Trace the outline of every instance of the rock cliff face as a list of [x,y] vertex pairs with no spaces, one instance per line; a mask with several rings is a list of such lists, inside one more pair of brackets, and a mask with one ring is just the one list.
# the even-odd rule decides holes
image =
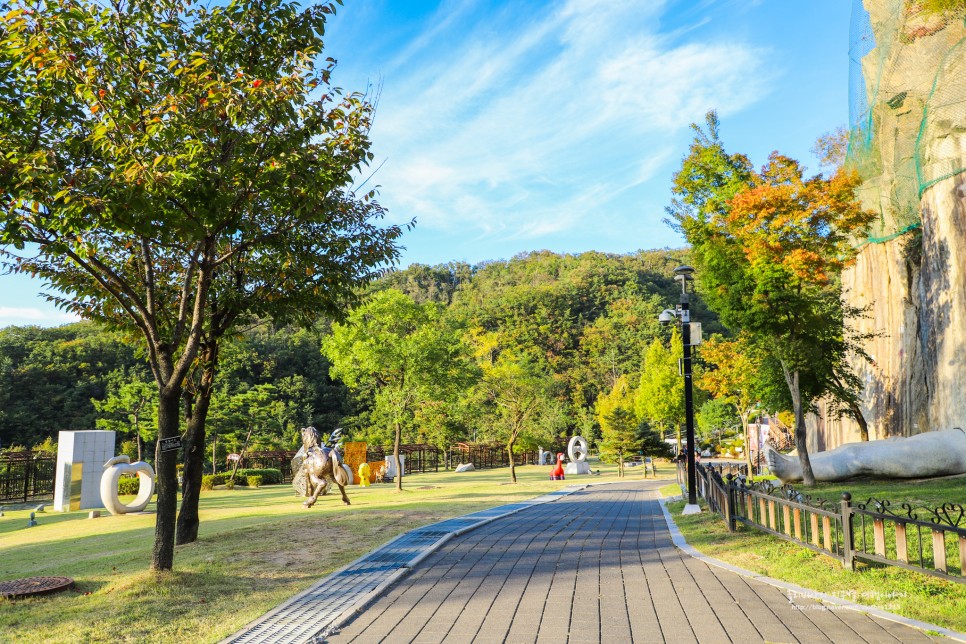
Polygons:
[[[852,58],[853,63],[852,132],[850,159],[865,181],[859,192],[864,206],[882,213],[854,265],[842,275],[846,300],[868,310],[868,318],[854,324],[861,330],[880,334],[866,346],[875,364],[854,364],[865,385],[863,406],[871,439],[966,426],[966,173],[966,26],[961,19],[924,12],[921,4],[910,0],[854,0]],[[860,439],[855,422],[831,419],[823,411],[812,417],[810,448],[821,450]]]
[[[862,250],[855,265],[842,275],[848,301],[868,309],[869,317],[854,324],[858,329],[881,334],[866,346],[875,364],[855,364],[865,385],[863,410],[869,423],[870,439],[966,426],[966,183],[962,175],[941,181],[922,194],[922,229],[882,244],[869,244]],[[849,420],[838,421],[820,413],[815,422],[811,449],[827,449],[859,439],[858,427]]]

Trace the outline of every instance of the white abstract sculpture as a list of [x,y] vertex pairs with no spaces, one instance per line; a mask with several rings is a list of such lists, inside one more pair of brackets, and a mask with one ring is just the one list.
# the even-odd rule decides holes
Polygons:
[[[846,444],[831,450],[809,455],[815,481],[839,481],[858,476],[871,476],[883,478],[923,478],[966,473],[966,433],[959,428],[948,430],[924,432],[910,437],[897,437],[872,441]],[[802,470],[797,456],[786,456],[777,452],[770,444],[766,443],[766,457],[770,471],[784,483],[802,481]]]
[[61,512],[72,511],[102,507],[99,496],[99,486],[101,464],[115,454],[115,431],[84,430],[82,431],[62,431],[58,433],[58,447],[56,477],[54,493],[54,509]]
[[568,443],[568,453],[571,462],[566,465],[565,474],[590,474],[591,472],[589,465],[586,461],[589,450],[589,445],[586,439],[581,436],[573,436]]
[[[154,490],[154,470],[148,463],[141,461],[130,463],[130,458],[126,455],[121,455],[108,460],[104,465],[104,471],[101,477],[100,490],[101,499],[106,509],[113,515],[143,511],[152,497]],[[136,473],[139,479],[139,487],[137,496],[131,504],[125,505],[119,500],[118,482],[121,476],[127,473],[132,474]]]
[[[385,470],[384,475],[386,479],[391,479],[396,477],[396,465],[394,455],[389,455],[385,457]],[[404,475],[405,471],[405,461],[406,457],[403,453],[399,455],[400,464],[403,470],[402,474]]]

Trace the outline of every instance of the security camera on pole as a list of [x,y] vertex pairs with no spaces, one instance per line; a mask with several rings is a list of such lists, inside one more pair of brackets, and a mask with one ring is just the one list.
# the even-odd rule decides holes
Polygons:
[[682,288],[681,303],[674,309],[666,309],[659,315],[659,323],[666,324],[676,322],[681,325],[683,350],[682,370],[685,383],[684,391],[685,399],[687,477],[688,502],[683,511],[684,515],[700,513],[700,507],[697,503],[696,494],[695,445],[693,404],[692,395],[692,378],[691,347],[701,343],[700,324],[695,324],[696,337],[692,344],[692,327],[690,317],[687,284],[693,281],[694,268],[683,264],[674,269],[675,280],[681,282]]

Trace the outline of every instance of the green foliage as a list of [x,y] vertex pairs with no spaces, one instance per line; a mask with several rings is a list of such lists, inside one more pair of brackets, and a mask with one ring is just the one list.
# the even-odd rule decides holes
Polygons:
[[50,438],[55,439],[59,430],[95,430],[96,411],[91,399],[104,399],[111,372],[136,368],[138,363],[134,349],[125,343],[120,335],[104,331],[89,323],[77,323],[54,328],[24,327],[8,327],[0,330],[0,444],[5,446],[17,443],[32,447]]
[[680,427],[685,418],[684,399],[684,380],[679,371],[679,359],[684,355],[679,332],[675,329],[670,340],[670,348],[660,339],[655,339],[650,345],[645,356],[641,373],[639,386],[635,395],[635,410],[638,417],[663,430],[669,428],[678,428],[678,434],[680,438]]
[[616,380],[610,392],[605,393],[600,395],[596,402],[596,406],[597,418],[603,431],[606,432],[608,417],[615,409],[622,408],[630,412],[634,415],[634,401],[627,376],[621,375]]
[[133,463],[138,460],[138,445],[137,441],[130,439],[126,440],[123,440],[117,450],[119,455],[127,455]]
[[259,477],[261,483],[268,485],[278,484],[282,484],[282,474],[281,470],[274,468],[239,468],[235,475],[237,484],[242,485],[246,485],[246,480],[252,477]]
[[[390,274],[375,286],[377,292],[389,291],[387,284],[404,284],[423,304],[452,299],[446,308],[437,302],[432,322],[457,344],[473,346],[479,363],[524,358],[543,378],[544,410],[518,439],[517,447],[562,434],[580,433],[592,439],[600,433],[599,401],[610,393],[619,379],[629,384],[629,395],[640,401],[637,387],[654,379],[640,377],[648,368],[646,353],[659,340],[665,355],[648,360],[652,368],[661,367],[668,379],[651,382],[654,391],[670,404],[662,417],[665,430],[683,422],[683,382],[677,369],[681,338],[656,323],[657,314],[678,298],[679,289],[670,277],[670,268],[689,259],[682,252],[652,251],[623,256],[592,253],[571,256],[537,253],[476,266],[446,265],[424,270],[411,268]],[[319,349],[330,332],[325,322],[307,330],[261,323],[232,335],[219,344],[218,379],[213,388],[207,431],[217,437],[217,470],[223,469],[226,455],[242,448],[249,418],[258,418],[249,450],[298,448],[297,428],[310,424],[325,432],[343,424],[353,439],[386,446],[394,435],[384,408],[377,407],[374,385],[363,385],[350,392],[345,383],[330,378],[328,360]],[[427,442],[446,448],[458,441],[493,438],[494,402],[483,388],[473,386],[472,380],[445,393],[423,397],[402,427],[406,441]],[[93,380],[100,395],[83,400],[93,420],[96,412],[91,401],[115,397],[122,386],[143,377],[144,363],[138,360],[126,339],[85,323],[54,330],[31,330],[56,343],[66,329],[87,328],[88,344],[110,348],[127,359],[106,362]],[[18,378],[18,398],[34,401],[50,399],[50,405],[33,404],[38,414],[63,415],[55,406],[68,398],[63,395],[45,396],[39,378],[30,382]],[[566,308],[537,312],[547,319],[535,327],[526,295],[533,289],[543,292],[544,304]],[[2,342],[6,334],[16,332],[25,337],[23,330],[0,330],[0,354],[9,355],[13,364],[21,365],[24,345]],[[696,295],[691,307],[708,329],[721,328]],[[44,440],[53,422],[31,425],[31,432],[22,442],[32,445]],[[110,412],[118,427],[120,445],[132,432],[123,412]],[[203,454],[211,460],[213,436],[208,437]],[[539,337],[547,349],[536,351],[529,341]],[[65,372],[74,373],[82,367],[64,362]],[[566,333],[553,336],[557,324],[566,326]],[[122,448],[136,460],[137,449]],[[651,419],[656,429],[663,423],[655,417]],[[443,286],[454,289],[444,297]],[[38,361],[46,354],[37,350]]]
[[119,495],[135,495],[139,492],[140,486],[140,478],[137,476],[121,476],[118,481],[118,491]]
[[351,390],[369,399],[369,422],[384,427],[383,440],[405,431],[407,436],[413,436],[416,415],[429,416],[449,415],[458,396],[479,376],[469,357],[468,348],[460,330],[445,323],[439,305],[429,303],[420,305],[399,291],[387,290],[375,294],[371,300],[351,313],[346,324],[333,324],[331,336],[324,340],[322,350],[331,362],[331,375],[342,380]]
[[619,476],[623,476],[624,470],[623,464],[626,457],[640,448],[640,442],[637,433],[639,423],[632,411],[625,407],[616,407],[604,416],[602,427],[602,436],[600,444],[601,459],[618,462]]
[[224,485],[227,479],[227,475],[223,474],[211,474],[202,476],[201,490],[210,490],[214,489],[214,486],[220,485]]
[[[396,260],[401,227],[375,225],[384,212],[372,192],[358,196],[352,186],[372,157],[368,133],[374,109],[364,96],[344,93],[330,85],[335,60],[322,61],[324,25],[335,4],[302,6],[282,0],[207,5],[178,0],[163,5],[139,0],[108,5],[89,0],[51,0],[35,13],[30,2],[15,0],[0,22],[0,102],[7,107],[0,112],[0,242],[10,270],[38,275],[64,295],[54,299],[64,308],[141,338],[159,393],[159,437],[179,435],[182,386],[197,386],[202,399],[211,392],[219,340],[255,316],[309,324],[323,314],[338,318],[380,268]],[[158,457],[159,495],[155,569],[172,568],[175,495],[173,455]],[[190,424],[192,444],[203,438],[204,417]],[[204,363],[197,381],[188,376],[200,352]]]
[[248,475],[245,479],[248,486],[254,488],[258,488],[262,485],[263,477],[259,475]]
[[652,430],[646,422],[642,422],[637,429],[637,439],[639,443],[639,448],[641,452],[645,457],[670,458],[673,456],[673,451],[670,445],[664,441],[659,433]]
[[[484,437],[502,443],[509,450],[513,450],[518,441],[531,445],[552,440],[561,429],[562,411],[552,398],[552,382],[537,364],[528,358],[514,356],[510,351],[505,351],[494,361],[484,360],[481,365],[483,376],[480,386],[487,412],[485,424],[480,430]],[[511,471],[511,477],[515,482],[515,473]]]
[[33,451],[49,454],[56,455],[58,450],[57,441],[49,435],[43,442],[33,447]]
[[740,419],[736,411],[734,404],[723,399],[719,398],[706,401],[697,412],[696,416],[698,435],[703,442],[711,439],[716,431],[720,437],[721,432],[740,428]]
[[119,370],[107,375],[107,397],[103,400],[91,399],[93,404],[99,415],[95,423],[97,429],[114,431],[121,436],[132,435],[135,443],[133,460],[141,460],[145,458],[143,443],[152,443],[156,441],[158,421],[158,393],[156,385],[148,382],[140,371],[129,373]]
[[[719,138],[717,117],[709,112],[706,131],[693,125],[696,135],[680,171],[674,176],[674,201],[669,211],[691,245],[704,292],[710,305],[732,329],[746,332],[753,342],[779,363],[795,411],[796,443],[807,483],[813,483],[806,448],[804,414],[816,398],[825,394],[853,403],[858,382],[844,357],[850,353],[864,357],[858,337],[845,323],[862,312],[843,304],[838,274],[858,253],[850,240],[874,219],[874,213],[862,210],[854,196],[859,180],[856,174],[840,171],[829,178],[804,176],[804,170],[796,160],[774,153],[757,173],[743,155],[727,155]],[[857,404],[849,408],[859,414]]]

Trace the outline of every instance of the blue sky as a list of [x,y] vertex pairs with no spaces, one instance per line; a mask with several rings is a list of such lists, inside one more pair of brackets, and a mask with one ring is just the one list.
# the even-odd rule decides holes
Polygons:
[[[718,110],[727,146],[761,164],[775,148],[817,169],[810,151],[817,137],[847,122],[849,3],[845,0],[564,0],[558,2],[458,0],[403,2],[399,0],[348,0],[328,28],[326,54],[339,59],[334,82],[348,90],[380,89],[378,111],[372,134],[378,171],[373,178],[393,222],[417,218],[417,228],[404,238],[403,264],[504,259],[529,250],[631,252],[638,249],[682,246],[682,240],[662,222],[672,176],[691,139],[688,127],[710,109]],[[0,276],[0,327],[11,324],[55,325],[70,320],[40,298],[41,282],[18,276]]]

